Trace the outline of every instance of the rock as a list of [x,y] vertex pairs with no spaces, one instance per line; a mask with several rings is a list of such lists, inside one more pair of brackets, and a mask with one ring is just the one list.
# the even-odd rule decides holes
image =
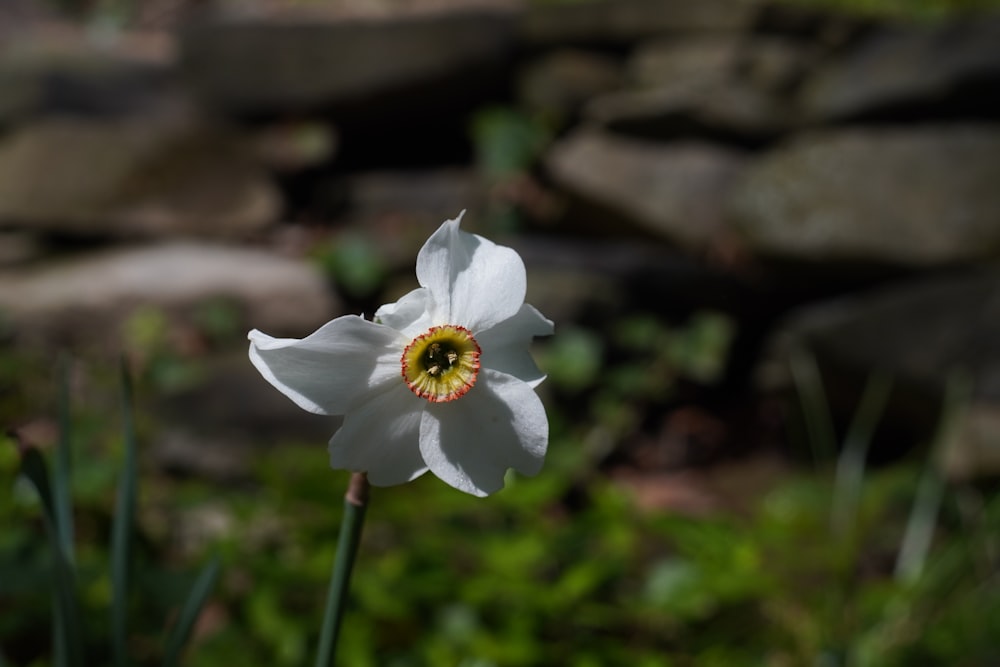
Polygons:
[[749,26],[760,4],[757,0],[701,0],[697,3],[683,0],[604,0],[595,2],[563,4],[530,3],[523,19],[522,32],[528,42],[545,45],[558,44],[568,45],[615,44],[629,45],[640,39],[670,33],[708,32],[717,31],[735,33]]
[[1000,116],[1000,15],[989,17],[978,16],[949,22],[923,25],[898,25],[871,32],[859,45],[817,72],[806,83],[800,95],[800,104],[804,117],[817,123],[832,120],[906,117],[924,119],[942,116],[980,118]]
[[[279,442],[316,442],[316,465],[326,465],[325,444],[342,422],[339,418],[317,415],[304,411],[268,383],[250,363],[244,347],[236,349],[201,360],[202,374],[199,382],[176,391],[157,393],[149,409],[165,427],[150,445],[151,457],[157,464],[173,473],[193,475],[222,482],[245,479],[253,473],[253,463],[262,449]],[[306,336],[311,330],[294,333],[295,338]]]
[[483,222],[481,211],[485,208],[486,190],[477,173],[471,169],[455,168],[429,169],[419,170],[385,170],[358,172],[338,181],[319,186],[321,191],[343,190],[349,212],[343,222],[346,233],[334,236],[335,243],[349,239],[362,240],[385,265],[388,269],[412,276],[414,259],[426,239],[445,221],[456,217],[461,211],[467,210],[462,227],[468,231],[476,231]]
[[628,60],[627,69],[630,80],[640,88],[655,87],[667,85],[692,85],[711,81],[728,80],[733,74],[741,42],[731,36],[709,34],[699,36],[662,38],[649,40],[638,45]]
[[[246,443],[214,435],[206,437],[184,428],[173,427],[158,434],[149,450],[152,461],[161,469],[174,475],[190,475],[224,484],[247,481],[251,476],[251,464],[255,454]],[[245,415],[249,412],[245,406],[235,406],[232,415]],[[190,412],[183,413],[182,419],[187,419],[202,407],[189,405]]]
[[1000,472],[1000,399],[992,402],[975,402],[960,407],[954,423],[945,435],[941,445],[940,466],[947,478],[953,481],[967,481],[979,478],[999,478]]
[[507,66],[513,49],[514,12],[484,11],[444,12],[382,18],[378,20],[321,19],[279,15],[262,18],[225,18],[191,26],[181,37],[181,53],[184,72],[204,99],[226,110],[244,113],[264,113],[334,109],[341,114],[365,117],[396,118],[429,113],[477,100],[484,90],[500,85],[495,75]]
[[346,185],[352,213],[359,218],[414,216],[435,220],[439,224],[458,215],[463,209],[482,204],[486,194],[477,173],[471,169],[451,168],[433,169],[360,172],[350,176]]
[[44,253],[44,247],[35,236],[22,231],[11,230],[7,231],[0,231],[0,267],[9,267],[27,263],[41,257]]
[[7,126],[39,115],[66,114],[107,117],[118,117],[134,114],[168,116],[191,108],[190,98],[178,87],[174,73],[173,41],[166,33],[121,34],[114,39],[101,40],[81,27],[46,21],[40,24],[28,24],[5,38],[0,35],[0,126]]
[[664,140],[695,136],[752,145],[768,142],[793,126],[791,113],[783,94],[799,76],[796,64],[806,61],[803,49],[776,39],[738,39],[710,36],[654,40],[638,47],[628,62],[628,72],[634,88],[595,97],[586,107],[585,118],[615,131],[645,138]]
[[275,221],[281,208],[278,190],[246,153],[238,138],[223,130],[192,122],[133,119],[119,121],[63,118],[37,121],[19,128],[0,142],[0,224],[84,236],[142,237],[172,235],[239,237],[258,232]]
[[598,53],[566,49],[553,52],[530,63],[521,71],[517,84],[520,104],[529,110],[562,119],[574,118],[586,101],[597,95],[610,92],[621,87],[624,82],[622,67],[618,60]]
[[830,6],[822,6],[817,3],[792,3],[779,0],[764,3],[754,17],[751,34],[778,37],[817,47],[824,51],[843,49],[881,24],[876,13],[852,12]]
[[331,161],[336,151],[339,139],[336,129],[328,123],[320,121],[295,120],[272,124],[256,129],[252,142],[254,155],[259,161],[274,171],[283,172],[295,172],[310,168],[316,168]]
[[751,247],[761,253],[805,260],[847,260],[895,263],[914,266],[945,264],[997,256],[1000,245],[1000,188],[1000,128],[988,126],[927,126],[908,128],[846,129],[802,136],[756,161],[743,175],[732,196],[732,214]]
[[[960,372],[971,381],[970,405],[976,407],[949,437],[973,439],[981,424],[992,423],[1000,406],[1000,273],[994,268],[906,282],[802,308],[788,317],[772,338],[758,377],[772,389],[792,385],[786,367],[793,349],[809,350],[819,366],[833,412],[844,420],[857,409],[865,381],[876,371],[888,373],[894,382],[886,419],[896,431],[904,431],[917,442],[927,443],[935,430],[942,399],[949,378]],[[964,460],[945,463],[957,473],[966,473],[971,464]],[[947,456],[962,457],[957,449]]]
[[733,67],[734,75],[736,79],[757,90],[767,92],[773,95],[789,95],[799,87],[802,81],[816,66],[825,54],[822,48],[812,43],[803,44],[794,40],[777,37],[763,37],[743,38],[737,52]]
[[695,137],[734,143],[747,146],[757,146],[771,141],[785,131],[790,123],[786,109],[771,95],[738,82],[706,81],[695,84],[669,84],[644,90],[613,93],[595,98],[585,108],[584,116],[587,120],[619,133],[642,138],[663,141]]
[[556,144],[547,156],[546,165],[553,180],[561,187],[580,199],[608,210],[616,217],[625,219],[670,242],[692,249],[703,249],[727,231],[721,204],[729,187],[745,163],[742,154],[723,147],[697,142],[680,142],[673,144],[659,144],[614,136],[600,131],[583,130]]
[[26,342],[69,344],[96,342],[119,350],[123,323],[140,307],[156,309],[181,320],[191,317],[193,310],[206,301],[222,299],[235,305],[246,328],[259,328],[275,335],[303,336],[338,313],[324,278],[308,264],[257,250],[178,242],[161,245],[113,249],[70,259],[54,260],[45,265],[4,270],[0,275],[0,311],[13,326],[17,337]]
[[524,260],[529,275],[527,300],[556,323],[582,323],[600,328],[610,319],[630,317],[638,312],[656,312],[673,319],[683,319],[695,312],[707,309],[733,313],[741,317],[760,315],[760,288],[727,267],[721,267],[646,239],[626,239],[620,234],[613,233],[596,238],[568,238],[564,235],[544,237],[528,236],[513,240],[510,244]]

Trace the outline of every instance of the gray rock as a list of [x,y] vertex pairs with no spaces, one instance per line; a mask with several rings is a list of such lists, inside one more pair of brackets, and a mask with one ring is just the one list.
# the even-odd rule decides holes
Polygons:
[[414,259],[426,239],[445,221],[456,217],[461,211],[467,210],[462,227],[468,231],[478,231],[476,225],[482,224],[486,191],[482,181],[473,170],[456,168],[359,172],[351,175],[342,186],[346,188],[350,211],[346,226],[366,241],[391,270],[401,271],[408,276],[412,276]]
[[38,259],[44,255],[45,249],[36,236],[17,230],[0,231],[0,267],[9,267],[30,262]]
[[938,24],[897,26],[874,32],[841,58],[833,60],[808,80],[801,91],[800,104],[804,117],[816,121],[904,115],[927,118],[937,113],[982,118],[986,114],[1000,116],[1000,16],[978,17]]
[[[316,465],[326,465],[325,444],[342,421],[338,418],[317,415],[304,411],[273,387],[249,362],[245,346],[200,360],[202,371],[199,381],[174,391],[157,393],[149,409],[164,426],[150,446],[151,459],[171,472],[194,475],[223,482],[246,479],[253,471],[253,462],[262,449],[280,442],[316,442]],[[292,335],[302,337],[312,332],[303,330]]]
[[799,69],[806,60],[805,49],[778,39],[754,38],[738,39],[716,35],[652,40],[638,47],[628,62],[628,72],[633,88],[595,97],[586,108],[585,117],[603,126],[632,135],[664,140],[690,136],[709,137],[746,144],[757,144],[772,140],[794,124],[784,92],[799,78]]
[[667,33],[708,32],[716,31],[736,32],[748,27],[761,3],[757,0],[702,0],[692,3],[685,0],[604,0],[597,2],[562,4],[530,3],[523,19],[522,33],[528,41],[541,44],[628,44],[640,39]]
[[749,245],[761,253],[810,260],[860,260],[915,265],[935,265],[997,256],[1000,244],[1000,128],[985,126],[850,129],[803,136],[765,156],[748,168],[732,194],[732,212]]
[[772,337],[759,378],[771,389],[792,385],[787,366],[792,350],[808,350],[818,363],[834,415],[845,419],[856,410],[866,380],[877,371],[889,373],[894,384],[886,419],[898,430],[907,430],[918,443],[927,443],[934,434],[943,395],[950,378],[963,376],[971,380],[971,391],[960,419],[946,435],[944,469],[956,477],[970,477],[984,466],[997,473],[996,430],[992,434],[993,444],[986,445],[985,429],[996,423],[1000,405],[1000,274],[996,268],[899,284],[803,308],[790,316]]
[[947,477],[952,480],[968,480],[985,477],[1000,478],[1000,405],[1000,400],[990,402],[973,402],[961,408],[951,428],[945,435],[941,445],[940,466]]
[[265,19],[225,19],[193,26],[181,36],[181,56],[185,74],[204,98],[226,109],[247,112],[265,112],[360,107],[367,113],[397,114],[444,105],[486,84],[483,74],[505,66],[513,49],[514,13],[503,11],[456,11],[368,20],[325,20],[276,16]]
[[587,51],[564,49],[548,54],[528,64],[520,73],[517,84],[520,104],[533,111],[548,114],[561,119],[570,118],[577,114],[586,101],[593,97],[619,88],[624,84],[623,68],[617,60],[608,56]]
[[439,224],[458,215],[464,209],[481,205],[486,195],[482,182],[475,170],[456,168],[358,172],[349,177],[346,184],[352,213],[356,218],[420,217]]
[[594,98],[585,108],[584,117],[594,123],[615,131],[633,136],[664,141],[690,137],[710,138],[750,145],[755,145],[772,140],[787,129],[790,123],[786,108],[771,95],[738,82],[707,80],[696,83],[681,82],[642,90],[613,93]]
[[28,342],[102,343],[115,350],[120,342],[123,323],[139,308],[152,308],[183,320],[191,316],[193,309],[209,300],[223,299],[237,307],[246,327],[260,328],[274,335],[305,335],[338,312],[324,278],[311,265],[258,250],[179,242],[169,244],[107,250],[75,258],[52,261],[44,265],[7,269],[0,272],[0,310],[19,338]]
[[731,184],[743,166],[745,157],[740,153],[711,144],[691,142],[660,144],[615,136],[601,131],[583,130],[556,144],[547,156],[546,165],[554,181],[561,187],[584,201],[597,205],[669,241],[688,248],[704,249],[725,232],[726,223],[721,206]]
[[684,84],[694,84],[729,79],[734,71],[740,46],[739,40],[727,35],[709,34],[684,37],[659,38],[640,43],[633,52],[627,63],[627,70],[631,82],[640,88]]
[[191,122],[135,119],[114,121],[63,118],[43,120],[21,127],[0,142],[0,224],[80,235],[141,237],[171,235],[244,236],[261,230],[276,220],[280,210],[280,194],[263,171],[248,155],[238,139],[223,130]]
[[[95,116],[119,116],[136,113],[164,116],[190,107],[190,100],[178,86],[174,76],[173,47],[169,34],[163,33],[122,34],[118,39],[101,41],[84,28],[48,21],[41,25],[29,22],[4,37],[0,26],[0,126],[7,126],[41,114],[71,114]],[[0,15],[0,25],[6,20]]]
[[337,130],[328,123],[320,121],[294,120],[267,125],[257,129],[252,139],[253,153],[258,160],[272,170],[280,172],[295,172],[329,163],[335,154],[339,140]]
[[880,369],[890,372],[901,382],[911,383],[929,391],[941,391],[950,371],[964,371],[976,379],[976,396],[1000,400],[1000,272],[992,269],[887,286],[865,293],[806,307],[792,314],[781,327],[771,348],[782,353],[796,346],[811,349],[820,362],[829,361],[865,374]]

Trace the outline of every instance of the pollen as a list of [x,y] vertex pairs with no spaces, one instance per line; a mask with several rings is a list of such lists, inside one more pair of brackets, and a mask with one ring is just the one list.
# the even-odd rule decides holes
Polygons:
[[434,326],[410,342],[404,350],[401,359],[401,374],[408,387],[414,394],[431,402],[448,402],[462,397],[475,385],[480,366],[480,347],[468,329],[457,325]]

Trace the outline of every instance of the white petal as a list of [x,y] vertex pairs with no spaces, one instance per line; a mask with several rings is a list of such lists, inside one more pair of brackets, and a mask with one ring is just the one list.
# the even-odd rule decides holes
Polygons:
[[435,305],[434,316],[435,324],[456,324],[464,326],[474,332],[487,329],[516,314],[524,300],[526,288],[526,275],[522,260],[514,250],[498,245],[480,236],[464,232],[459,229],[460,217],[445,222],[427,241],[418,254],[416,270],[419,283],[430,291]]
[[386,383],[400,378],[400,356],[405,343],[400,334],[390,328],[369,322],[357,316],[349,315],[332,320],[304,339],[276,339],[257,330],[249,332],[251,362],[268,381],[303,409],[320,414],[339,415]]
[[333,468],[367,472],[369,481],[376,486],[387,486],[409,482],[427,471],[427,467],[421,456],[419,445],[420,413],[426,401],[416,396],[401,382],[347,413],[343,424],[330,441],[329,446],[330,463]]
[[482,366],[509,374],[527,383],[533,388],[537,386],[545,379],[545,375],[538,369],[530,354],[529,346],[534,336],[550,336],[554,330],[554,325],[530,304],[524,304],[515,316],[497,324],[491,328],[476,335],[476,339],[482,349],[481,360]]
[[401,332],[406,338],[411,339],[427,331],[434,323],[431,317],[431,312],[433,304],[430,292],[424,288],[418,288],[405,295],[396,302],[381,306],[375,313],[374,320]]
[[541,469],[548,441],[548,424],[542,402],[527,384],[509,375],[484,368],[480,373],[478,383],[466,396],[450,403],[430,404],[424,409],[420,423],[420,450],[427,465],[434,474],[455,488],[477,496],[485,496],[502,488],[506,469],[513,468],[526,475],[534,475]]

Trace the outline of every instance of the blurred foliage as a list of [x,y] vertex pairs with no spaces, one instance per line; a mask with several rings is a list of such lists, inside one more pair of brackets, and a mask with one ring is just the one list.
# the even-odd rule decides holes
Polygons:
[[540,117],[515,108],[498,106],[482,109],[473,115],[469,128],[470,138],[475,147],[476,165],[480,175],[490,190],[485,222],[492,233],[507,233],[520,227],[520,209],[531,196],[530,171],[553,138],[555,133],[551,123]]
[[552,132],[541,120],[520,110],[504,107],[492,107],[478,112],[472,119],[471,134],[476,147],[478,167],[487,179],[495,180],[523,171],[532,165],[552,138]]
[[[609,332],[566,328],[539,349],[552,425],[550,453],[544,472],[530,480],[511,475],[505,490],[483,501],[458,493],[429,475],[402,487],[374,489],[337,663],[352,666],[681,665],[991,665],[1000,658],[994,638],[1000,633],[1000,498],[970,485],[948,489],[933,517],[934,541],[916,576],[897,578],[894,568],[925,467],[920,461],[865,472],[847,526],[831,527],[832,505],[843,501],[829,467],[797,473],[736,515],[689,517],[637,508],[627,489],[603,475],[596,431],[615,441],[653,401],[668,401],[678,383],[717,380],[732,332],[728,319],[702,312],[679,326],[642,313],[609,325]],[[347,474],[328,470],[322,443],[288,443],[254,452],[252,482],[222,486],[210,479],[168,477],[143,468],[128,648],[134,665],[159,663],[163,641],[160,619],[177,608],[194,577],[180,573],[213,552],[221,554],[223,578],[194,630],[195,645],[185,658],[190,666],[230,664],[236,655],[245,667],[308,664],[315,648]],[[51,664],[48,559],[37,498],[18,476],[15,443],[7,437],[0,449],[0,646],[9,664],[42,667]],[[115,421],[81,406],[74,416],[73,447],[78,589],[91,655],[98,656],[111,592],[108,549],[116,472],[121,464]],[[155,435],[156,424],[140,419],[140,442]],[[145,392],[155,390],[158,374],[145,375]],[[137,338],[151,335],[139,322]]]
[[[0,460],[0,472],[13,479],[13,513],[17,514],[21,505],[29,508],[35,524],[44,526],[44,539],[28,539],[0,545],[0,571],[6,584],[0,591],[14,600],[8,609],[6,598],[0,598],[0,612],[35,608],[18,602],[18,597],[43,598],[49,587],[51,654],[46,663],[62,667],[112,662],[122,666],[129,664],[129,640],[144,643],[147,660],[154,655],[164,667],[176,666],[218,575],[219,561],[214,560],[197,576],[184,599],[176,598],[180,581],[172,573],[159,572],[152,579],[156,587],[169,586],[142,597],[142,610],[158,609],[159,619],[168,619],[165,642],[150,642],[151,616],[145,613],[133,614],[133,550],[138,477],[131,380],[123,362],[120,377],[122,462],[117,466],[114,507],[105,521],[105,551],[92,548],[93,526],[84,522],[82,527],[87,539],[77,548],[78,522],[74,497],[86,497],[76,493],[73,459],[77,451],[71,411],[69,363],[62,364],[59,375],[58,432],[55,443],[30,442],[22,436],[17,440],[0,442],[10,456]],[[42,451],[42,444],[53,458],[51,467]],[[16,628],[22,632],[14,636],[20,640],[28,628]],[[110,624],[94,622],[101,617],[110,619]],[[2,650],[0,663],[6,664]],[[83,480],[94,477],[84,473]]]
[[609,320],[601,330],[570,324],[560,326],[556,336],[539,344],[536,357],[550,378],[546,388],[562,411],[549,418],[585,422],[590,426],[581,437],[596,453],[605,454],[637,434],[643,426],[644,416],[664,413],[681,398],[687,385],[710,386],[721,380],[728,360],[728,353],[735,331],[732,321],[720,313],[706,311],[693,314],[687,322],[671,325],[652,313],[635,313]]
[[349,298],[355,300],[363,300],[371,297],[379,288],[383,286],[389,271],[387,264],[375,239],[358,232],[345,232],[336,236],[329,243],[315,250],[315,256],[320,266],[342,292]]

